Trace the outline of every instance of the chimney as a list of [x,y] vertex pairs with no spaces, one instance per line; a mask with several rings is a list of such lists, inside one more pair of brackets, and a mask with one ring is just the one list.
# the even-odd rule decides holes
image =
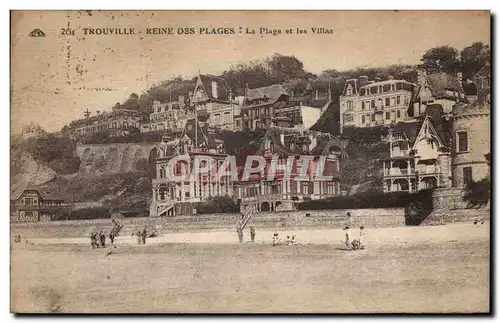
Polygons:
[[359,87],[362,87],[368,84],[369,83],[368,81],[368,77],[366,76],[360,76],[358,79],[359,83]]
[[417,70],[417,85],[421,85],[422,86],[425,84],[426,78],[427,75],[425,70]]
[[179,95],[178,100],[179,104],[179,108],[182,109],[184,109],[185,105],[185,99],[183,95]]
[[246,82],[245,89],[245,98],[248,97],[248,93],[250,89],[249,88],[248,82],[247,84]]
[[211,86],[212,84],[212,96],[217,99],[218,97],[218,90],[217,83],[216,81],[212,81]]
[[462,86],[463,78],[463,74],[462,72],[458,72],[457,74],[457,78],[460,85],[461,86]]

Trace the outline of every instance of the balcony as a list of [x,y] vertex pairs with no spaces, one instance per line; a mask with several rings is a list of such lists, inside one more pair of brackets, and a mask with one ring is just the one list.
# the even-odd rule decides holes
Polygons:
[[415,170],[413,169],[407,169],[395,168],[391,168],[385,170],[384,176],[406,176],[415,174]]
[[391,152],[391,157],[406,157],[410,156],[410,150],[401,150],[399,151],[395,151]]
[[421,168],[417,169],[417,173],[420,175],[434,175],[440,173],[440,171],[439,167],[435,166],[431,166],[433,167],[429,167]]

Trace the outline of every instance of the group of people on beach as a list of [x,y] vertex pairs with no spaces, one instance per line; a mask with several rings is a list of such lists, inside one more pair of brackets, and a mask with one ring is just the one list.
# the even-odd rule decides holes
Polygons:
[[273,239],[272,242],[273,246],[284,245],[297,245],[298,243],[298,241],[295,235],[290,236],[288,235],[285,240],[282,240],[277,232],[276,231],[273,235]]
[[[243,229],[240,227],[238,227],[237,230],[239,243],[243,243]],[[250,232],[251,242],[255,242],[255,238],[256,234],[255,229],[252,227],[250,227]]]
[[137,238],[137,245],[146,244],[147,232],[147,230],[145,226],[142,231],[140,230],[138,230],[131,235],[135,235]]
[[360,226],[360,228],[359,237],[355,238],[351,235],[351,233],[352,221],[350,212],[347,212],[347,221],[346,225],[343,230],[345,231],[345,241],[341,241],[345,244],[347,250],[357,250],[364,249],[363,241],[364,231],[364,226]]
[[[106,237],[102,230],[98,233],[94,231],[93,231],[90,236],[91,243],[92,249],[99,248],[105,248],[106,246]],[[113,234],[110,234],[111,243],[115,242],[114,241],[114,236],[112,240],[111,238],[111,235]]]

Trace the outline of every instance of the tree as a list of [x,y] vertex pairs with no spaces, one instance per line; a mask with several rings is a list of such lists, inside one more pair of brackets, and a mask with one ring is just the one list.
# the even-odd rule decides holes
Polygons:
[[281,83],[294,78],[302,78],[306,76],[306,73],[303,68],[303,63],[294,56],[287,56],[279,54],[275,54],[266,60],[266,64],[269,71],[270,77],[272,83]]
[[462,70],[464,74],[464,79],[472,79],[474,76],[481,68],[486,62],[491,60],[490,48],[489,45],[486,45],[481,42],[474,42],[473,44],[463,49],[460,54],[460,58],[461,62]]
[[422,64],[419,66],[429,73],[443,72],[451,74],[454,74],[458,72],[460,66],[460,62],[458,56],[458,50],[450,46],[440,46],[433,48],[429,49],[421,58]]
[[469,207],[474,207],[479,208],[487,204],[490,198],[490,187],[491,185],[489,179],[484,179],[477,182],[473,181],[466,186],[465,193],[463,196],[463,200],[467,202]]

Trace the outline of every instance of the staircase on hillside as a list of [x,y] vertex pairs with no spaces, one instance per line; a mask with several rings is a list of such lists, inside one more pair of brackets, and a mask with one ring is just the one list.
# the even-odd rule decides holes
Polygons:
[[257,206],[255,205],[251,207],[249,207],[246,211],[245,209],[243,220],[241,221],[240,219],[238,222],[238,228],[241,230],[243,230],[249,221],[252,217],[254,215],[258,213]]
[[175,202],[172,200],[162,200],[158,201],[155,201],[151,202],[150,207],[150,217],[170,216],[174,216],[175,214]]

